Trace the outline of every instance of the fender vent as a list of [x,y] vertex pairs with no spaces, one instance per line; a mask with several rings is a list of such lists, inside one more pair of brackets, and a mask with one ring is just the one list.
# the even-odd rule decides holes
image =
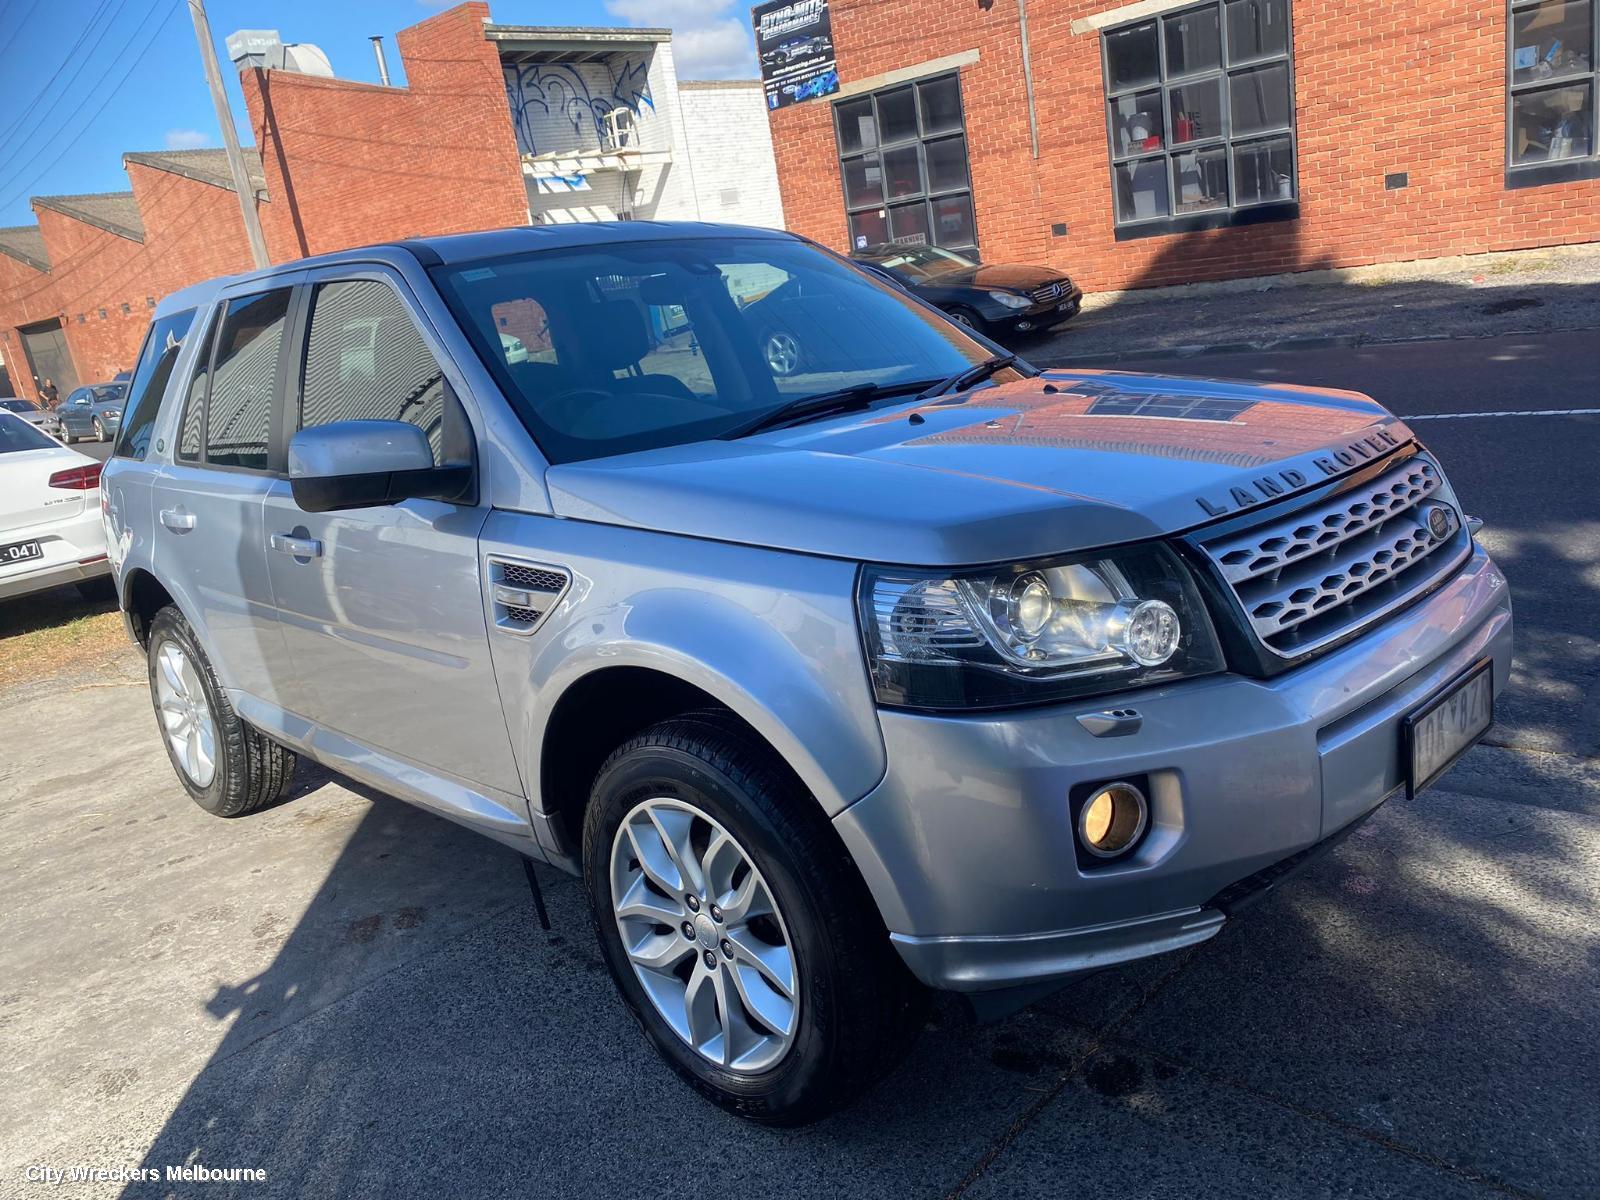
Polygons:
[[489,556],[489,599],[491,615],[496,628],[515,634],[524,635],[533,632],[566,591],[571,578],[564,570],[550,565]]

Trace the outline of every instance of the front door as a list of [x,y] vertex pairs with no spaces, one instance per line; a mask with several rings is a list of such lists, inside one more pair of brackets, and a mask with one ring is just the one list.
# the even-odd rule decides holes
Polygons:
[[[522,795],[489,654],[477,545],[488,507],[418,500],[332,513],[306,513],[295,504],[288,481],[278,481],[265,498],[267,556],[280,622],[296,671],[307,685],[304,716],[355,741],[471,783]],[[291,406],[288,431],[348,419],[406,420],[427,430],[437,465],[475,461],[472,429],[443,366],[448,357],[423,335],[407,308],[403,282],[384,271],[325,273],[309,285],[298,412]]]

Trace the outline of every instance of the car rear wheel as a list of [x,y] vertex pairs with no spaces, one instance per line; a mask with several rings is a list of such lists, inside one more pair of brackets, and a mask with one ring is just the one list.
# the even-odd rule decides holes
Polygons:
[[899,1061],[920,1030],[926,997],[893,950],[871,898],[816,803],[761,744],[724,715],[711,713],[669,720],[640,734],[613,753],[598,776],[586,815],[583,842],[585,876],[603,954],[620,991],[658,1052],[687,1083],[721,1107],[762,1123],[792,1125],[814,1120],[851,1102]]
[[160,610],[152,621],[148,643],[148,670],[152,700],[162,738],[175,771],[194,802],[215,816],[234,817],[256,811],[278,800],[290,786],[297,756],[265,736],[234,713],[189,625],[175,606]]

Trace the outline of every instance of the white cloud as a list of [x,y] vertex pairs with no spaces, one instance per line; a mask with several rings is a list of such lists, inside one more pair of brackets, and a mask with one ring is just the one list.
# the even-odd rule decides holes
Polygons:
[[197,130],[189,129],[173,129],[166,132],[165,137],[165,148],[174,150],[204,148],[212,143],[212,138],[207,134]]
[[741,6],[729,12],[732,0],[606,0],[607,11],[635,26],[669,27],[673,34],[673,57],[679,79],[754,77],[759,74],[749,19],[737,14],[748,11]]

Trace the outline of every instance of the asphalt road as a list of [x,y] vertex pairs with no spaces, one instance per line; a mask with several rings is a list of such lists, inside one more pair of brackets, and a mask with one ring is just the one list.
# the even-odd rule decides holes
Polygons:
[[[1600,769],[1593,709],[1600,610],[1600,518],[1593,475],[1600,416],[1554,415],[1417,420],[1511,577],[1520,619],[1518,673],[1493,737],[1422,798],[1391,803],[1338,850],[1194,951],[1096,975],[1001,1025],[975,1030],[942,1009],[905,1067],[851,1111],[804,1131],[758,1130],[707,1107],[660,1067],[611,993],[573,880],[543,872],[556,930],[540,931],[514,857],[419,811],[305,770],[293,801],[244,821],[217,822],[186,801],[157,744],[136,657],[121,674],[71,691],[33,689],[7,700],[0,738],[0,1046],[0,1196],[37,1194],[20,1180],[27,1165],[262,1167],[265,1184],[133,1184],[129,1196],[663,1196],[672,1195],[1000,1197],[1600,1196]],[[1600,338],[1565,336],[1183,363],[1191,373],[1312,381],[1370,390],[1409,416],[1595,406]],[[120,1184],[66,1190],[115,1196]],[[79,730],[65,754],[54,730]]]

